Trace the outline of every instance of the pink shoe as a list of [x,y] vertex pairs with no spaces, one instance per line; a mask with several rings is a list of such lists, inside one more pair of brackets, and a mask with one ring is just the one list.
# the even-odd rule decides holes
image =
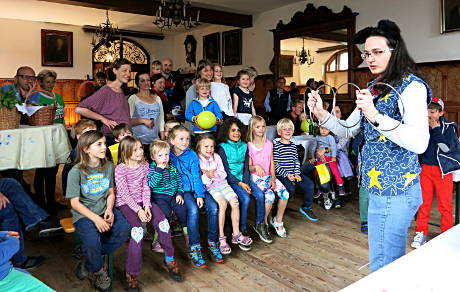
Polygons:
[[153,241],[151,245],[151,250],[158,253],[164,253],[164,249],[161,246],[157,240],[155,241]]

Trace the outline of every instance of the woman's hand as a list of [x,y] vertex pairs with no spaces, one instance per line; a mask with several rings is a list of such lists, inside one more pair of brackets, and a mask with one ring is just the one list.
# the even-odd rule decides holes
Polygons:
[[259,165],[255,165],[254,167],[257,175],[261,177],[264,176],[265,176],[265,172],[263,168]]
[[144,118],[142,120],[143,124],[149,128],[153,128],[154,126],[154,121],[150,119]]
[[323,102],[321,97],[318,93],[317,91],[313,90],[308,94],[309,97],[307,103],[307,105],[309,109],[319,120],[319,121],[323,121],[327,116],[328,112],[323,108]]
[[375,107],[373,100],[373,97],[368,89],[364,89],[362,90],[356,90],[356,94],[357,98],[356,103],[358,109],[362,111],[362,112],[369,121],[374,122],[375,122],[375,116],[379,113]]
[[110,129],[112,129],[119,124],[115,121],[107,119],[108,118],[103,117],[101,120],[101,122],[105,125]]

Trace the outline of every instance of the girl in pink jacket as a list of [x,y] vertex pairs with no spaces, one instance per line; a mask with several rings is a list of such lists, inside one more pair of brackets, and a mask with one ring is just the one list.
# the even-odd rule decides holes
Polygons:
[[226,177],[227,176],[220,156],[214,152],[215,140],[213,136],[209,134],[198,135],[196,149],[199,157],[203,183],[205,188],[219,205],[218,223],[219,227],[219,247],[222,254],[231,254],[231,249],[227,242],[224,233],[225,215],[228,202],[231,207],[231,216],[233,233],[232,234],[232,244],[238,244],[241,249],[247,251],[251,250],[252,239],[248,236],[243,235],[239,228],[240,215],[238,198],[236,194],[227,182]]

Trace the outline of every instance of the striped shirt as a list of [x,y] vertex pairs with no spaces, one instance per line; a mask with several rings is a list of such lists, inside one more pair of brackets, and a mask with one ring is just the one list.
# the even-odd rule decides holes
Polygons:
[[146,161],[136,168],[131,168],[123,163],[118,165],[115,170],[116,194],[116,207],[126,205],[136,213],[144,206],[151,206],[150,199],[150,191],[147,184],[148,164]]
[[277,176],[287,177],[288,174],[296,175],[300,175],[300,163],[298,159],[297,147],[291,142],[288,144],[281,143],[280,141],[274,140],[274,148],[273,153],[274,157],[275,171]]
[[173,163],[170,162],[166,168],[162,169],[156,167],[156,163],[152,162],[149,169],[148,174],[148,185],[151,189],[152,193],[156,193],[168,195],[172,196],[177,195],[182,195],[183,190],[182,183],[182,179],[180,174],[176,168]]

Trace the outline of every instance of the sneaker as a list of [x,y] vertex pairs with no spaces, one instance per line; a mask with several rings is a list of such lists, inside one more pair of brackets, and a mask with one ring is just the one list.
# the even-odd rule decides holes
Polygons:
[[151,246],[151,250],[158,253],[164,253],[164,249],[163,249],[158,241],[159,240],[156,240],[152,242]]
[[22,269],[30,269],[41,266],[45,260],[45,257],[41,256],[28,256],[25,262],[20,265],[15,265],[15,267]]
[[127,289],[127,291],[132,292],[139,292],[140,290],[137,280],[137,276],[136,275],[132,275],[127,273],[125,273],[126,277]]
[[110,291],[111,285],[111,280],[108,275],[104,268],[102,268],[97,272],[93,273],[94,281],[94,287],[100,291]]
[[176,260],[174,260],[169,262],[165,261],[164,262],[164,266],[170,277],[175,281],[181,281],[182,279],[182,277],[179,271],[178,265]]
[[223,256],[219,248],[218,249],[218,244],[212,242],[208,242],[208,248],[211,253],[211,257],[214,262],[219,263],[223,263],[224,261]]
[[416,232],[416,236],[415,234],[413,241],[411,245],[412,248],[418,248],[422,246],[422,245],[426,243],[426,236],[422,233],[424,232]]
[[198,245],[190,249],[189,254],[193,266],[200,269],[206,268],[207,266],[201,252],[201,246]]
[[88,272],[85,267],[84,260],[81,260],[77,265],[75,270],[75,274],[76,276],[79,280],[83,280],[87,278],[88,274]]
[[314,213],[312,209],[313,208],[300,207],[302,208],[299,208],[300,213],[304,215],[307,219],[314,222],[318,221],[318,219],[316,215]]
[[276,217],[273,217],[271,221],[270,219],[270,223],[275,230],[278,236],[284,238],[288,237],[287,236],[287,233],[284,227],[284,223],[282,222],[280,223],[276,221]]
[[338,185],[338,195],[341,196],[345,196],[346,194],[345,189],[343,185]]
[[319,188],[314,194],[313,197],[313,199],[317,199],[321,197],[322,194]]
[[332,202],[330,198],[329,199],[329,195],[330,194],[327,193],[323,194],[324,203],[324,207],[326,210],[330,210],[332,206]]
[[334,208],[338,209],[342,208],[343,205],[341,201],[339,200],[335,200],[333,203]]
[[361,227],[360,229],[361,233],[366,234],[367,236],[368,232],[368,224],[367,222],[363,222],[361,223]]
[[270,234],[268,230],[268,225],[263,223],[256,223],[255,227],[254,225],[253,227],[255,231],[259,236],[262,241],[266,243],[272,243],[272,239]]

